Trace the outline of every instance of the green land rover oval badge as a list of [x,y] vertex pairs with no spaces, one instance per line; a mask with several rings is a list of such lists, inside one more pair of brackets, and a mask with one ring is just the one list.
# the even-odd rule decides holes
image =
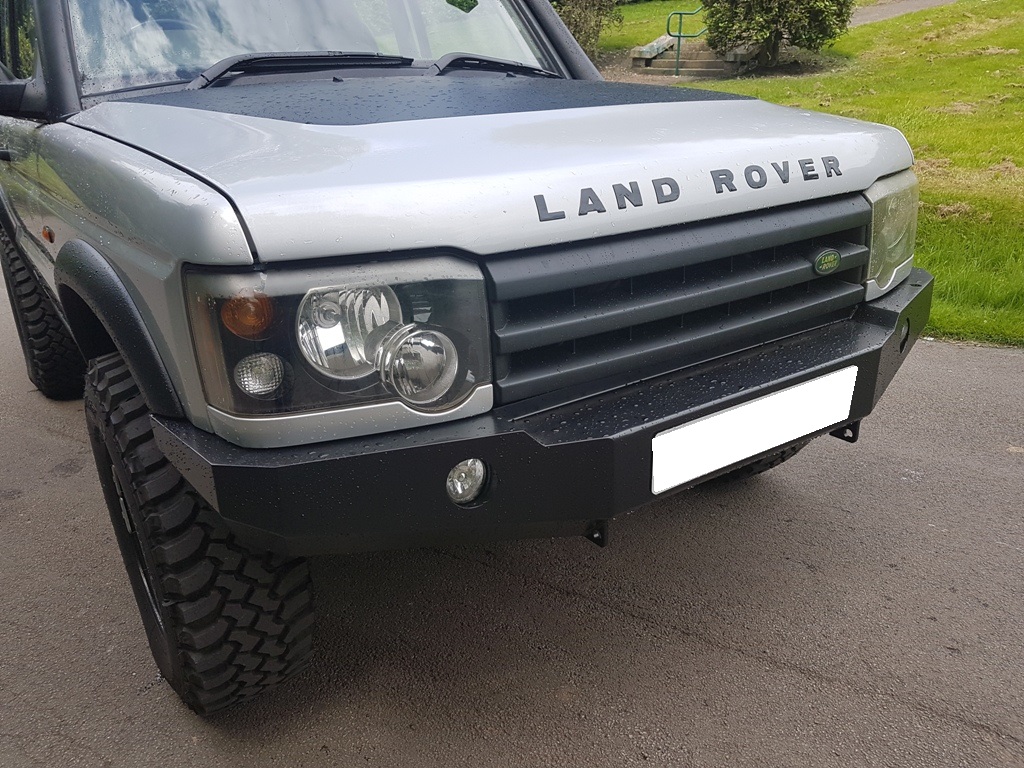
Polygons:
[[836,249],[828,249],[819,253],[814,259],[813,266],[816,273],[820,275],[826,275],[832,273],[840,266],[841,259],[841,255]]

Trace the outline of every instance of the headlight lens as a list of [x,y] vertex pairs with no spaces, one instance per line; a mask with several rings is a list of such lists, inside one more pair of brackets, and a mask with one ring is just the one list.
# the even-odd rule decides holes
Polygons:
[[441,257],[375,263],[357,266],[228,274],[195,269],[186,274],[190,319],[206,397],[212,406],[235,416],[254,416],[342,408],[396,401],[418,411],[439,413],[460,405],[479,385],[490,383],[489,327],[484,281],[478,266],[453,258]]
[[867,300],[877,298],[893,288],[908,274],[911,269],[916,235],[919,198],[918,180],[912,171],[908,170],[876,182],[864,193],[872,207],[872,219],[870,237],[870,259],[867,277]]
[[341,380],[352,381],[371,375],[374,371],[374,352],[368,346],[371,335],[380,329],[402,324],[403,315],[400,301],[392,288],[384,285],[355,289],[337,288],[309,291],[303,300],[298,313],[298,340],[305,359],[326,376]]
[[453,341],[442,332],[410,324],[397,328],[386,336],[375,350],[375,358],[377,369],[385,385],[407,402],[414,405],[426,406],[442,398],[455,382],[459,359],[457,349]]

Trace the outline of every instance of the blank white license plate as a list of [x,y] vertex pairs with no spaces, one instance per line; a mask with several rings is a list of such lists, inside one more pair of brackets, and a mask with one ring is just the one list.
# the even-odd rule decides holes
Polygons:
[[791,441],[845,421],[849,418],[858,370],[855,365],[659,433],[652,440],[652,493],[658,494]]

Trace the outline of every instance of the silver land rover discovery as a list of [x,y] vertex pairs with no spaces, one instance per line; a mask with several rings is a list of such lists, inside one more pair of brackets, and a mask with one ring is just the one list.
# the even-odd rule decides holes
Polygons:
[[712,478],[749,476],[786,460],[816,436],[831,434],[851,442],[921,332],[930,310],[931,276],[912,266],[918,195],[909,145],[896,130],[705,90],[605,83],[545,0],[2,0],[0,23],[0,170],[3,270],[31,381],[49,398],[85,398],[87,425],[114,529],[158,669],[189,706],[203,714],[236,702],[295,674],[310,658],[314,617],[307,555],[495,538],[577,535],[604,545],[614,515]]

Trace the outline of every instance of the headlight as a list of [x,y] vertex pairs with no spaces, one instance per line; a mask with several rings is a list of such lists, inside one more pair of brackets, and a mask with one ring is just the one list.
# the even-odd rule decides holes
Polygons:
[[[208,403],[223,414],[237,419],[374,407],[374,418],[364,418],[359,429],[324,432],[320,418],[321,439],[404,428],[424,421],[401,418],[405,413],[417,413],[434,418],[456,410],[491,380],[488,314],[483,275],[474,264],[441,256],[340,267],[292,268],[229,274],[194,268],[185,275],[194,343]],[[390,403],[398,407],[385,412],[379,406]]]
[[[308,292],[299,307],[297,336],[300,348],[307,361],[327,377],[347,381],[354,381],[372,375],[374,369],[375,347],[379,344],[380,329],[388,329],[402,325],[403,312],[400,301],[392,288],[386,285],[352,288],[344,285],[339,287],[319,288]],[[372,340],[376,334],[377,344]]]
[[892,289],[908,276],[912,268],[917,225],[919,194],[918,182],[913,172],[907,170],[876,182],[864,194],[872,206],[872,221],[870,231],[870,259],[867,277],[867,301],[877,298]]

